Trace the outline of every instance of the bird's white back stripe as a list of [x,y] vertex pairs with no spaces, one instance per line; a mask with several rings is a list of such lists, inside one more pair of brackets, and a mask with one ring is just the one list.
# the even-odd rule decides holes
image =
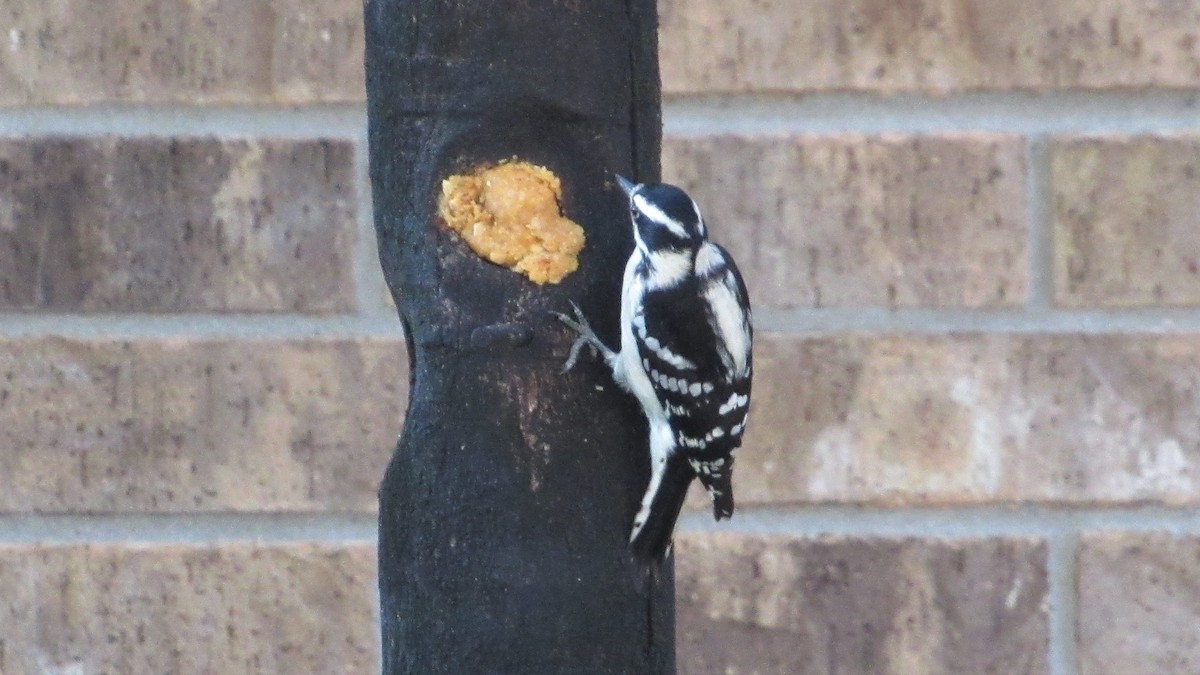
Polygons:
[[697,253],[695,261],[695,272],[701,277],[708,277],[726,265],[725,260],[720,251],[716,246],[710,243],[705,243]]
[[723,360],[732,371],[734,376],[745,377],[748,373],[749,353],[750,349],[749,320],[744,307],[739,303],[735,280],[731,272],[727,272],[721,279],[710,282],[703,292],[717,330],[718,348]]

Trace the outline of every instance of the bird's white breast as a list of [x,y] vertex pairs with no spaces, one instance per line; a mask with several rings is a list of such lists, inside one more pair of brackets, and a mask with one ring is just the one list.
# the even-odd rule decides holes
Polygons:
[[621,328],[621,348],[618,361],[623,372],[627,388],[638,400],[652,425],[659,423],[666,423],[667,417],[655,393],[649,376],[642,364],[635,336],[635,321],[640,320],[639,309],[645,289],[643,281],[637,271],[641,256],[640,251],[635,251],[627,263],[624,276],[622,295]]

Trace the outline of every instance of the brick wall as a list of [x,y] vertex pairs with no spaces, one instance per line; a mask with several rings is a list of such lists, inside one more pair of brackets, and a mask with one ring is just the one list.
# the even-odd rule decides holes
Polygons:
[[[1200,1],[957,0],[953,2],[874,0],[661,0],[666,176],[690,188],[748,276],[760,335],[755,416],[736,476],[740,515],[719,528],[700,510],[686,514],[678,554],[681,673],[1192,673],[1200,669],[1200,113]],[[117,0],[107,3],[15,0],[0,13],[0,423],[0,673],[373,672],[376,664],[373,491],[401,421],[406,381],[403,346],[375,263],[366,174],[359,1]]]

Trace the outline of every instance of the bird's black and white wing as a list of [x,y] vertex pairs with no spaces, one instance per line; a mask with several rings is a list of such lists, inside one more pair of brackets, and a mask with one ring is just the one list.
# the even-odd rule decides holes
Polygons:
[[733,502],[730,478],[733,457],[741,442],[749,406],[752,375],[752,331],[747,292],[740,273],[726,252],[716,244],[704,243],[695,259],[695,274],[680,284],[664,288],[647,288],[633,321],[641,361],[675,435],[675,456],[686,461],[713,498],[714,514],[719,520],[733,514]]

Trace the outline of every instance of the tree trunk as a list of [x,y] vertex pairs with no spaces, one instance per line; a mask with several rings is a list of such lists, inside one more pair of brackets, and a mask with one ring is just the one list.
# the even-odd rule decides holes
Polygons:
[[[586,358],[570,374],[559,374],[573,335],[549,315],[577,300],[602,338],[617,346],[620,285],[625,261],[633,247],[626,203],[611,179],[614,171],[642,181],[657,181],[661,131],[654,0],[365,0],[366,56],[371,177],[381,262],[407,332],[411,370],[411,398],[402,436],[380,490],[379,571],[384,673],[670,673],[674,671],[673,573],[669,565],[651,572],[634,563],[626,548],[633,517],[649,476],[645,421],[631,397],[617,390],[600,362]],[[563,215],[582,225],[588,238],[577,270],[558,285],[538,286],[519,274],[484,261],[438,221],[438,199],[445,176],[514,157],[547,167],[561,178]]]

